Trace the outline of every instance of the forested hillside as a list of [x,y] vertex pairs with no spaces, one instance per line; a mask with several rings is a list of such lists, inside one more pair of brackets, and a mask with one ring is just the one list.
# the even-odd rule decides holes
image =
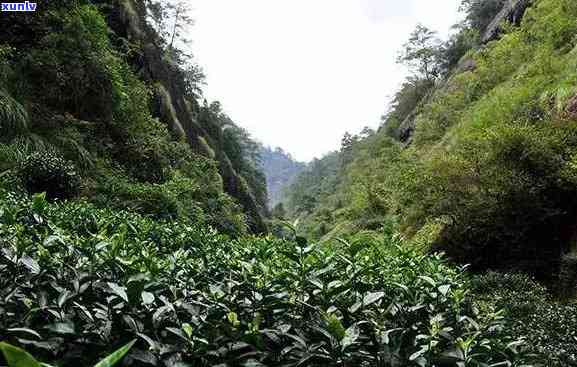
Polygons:
[[573,274],[577,186],[574,179],[575,138],[576,60],[575,46],[577,26],[574,19],[577,4],[569,1],[536,1],[527,9],[529,2],[465,1],[467,18],[448,41],[440,42],[432,31],[421,25],[416,29],[399,55],[399,62],[408,65],[412,73],[395,96],[379,130],[345,138],[340,152],[328,156],[315,164],[297,180],[289,194],[290,208],[295,217],[302,217],[305,232],[317,238],[329,239],[363,230],[377,230],[384,224],[396,227],[409,241],[444,252],[459,262],[472,264],[475,269],[523,270],[558,285],[560,274]]
[[[189,37],[194,37],[189,2],[172,0],[57,0],[39,3],[36,13],[0,13],[0,324],[0,365],[9,367],[146,366],[460,367],[535,366],[577,366],[577,44],[577,3],[573,0],[462,0],[465,19],[446,42],[422,24],[416,28],[397,58],[412,72],[392,100],[379,129],[344,135],[340,149],[303,167],[281,150],[264,149],[216,103],[203,98],[203,70],[188,53]],[[277,205],[268,219],[268,197]]]

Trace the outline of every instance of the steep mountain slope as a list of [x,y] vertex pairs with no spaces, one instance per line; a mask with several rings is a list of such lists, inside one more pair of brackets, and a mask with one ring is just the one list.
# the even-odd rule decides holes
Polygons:
[[209,218],[210,223],[231,233],[244,232],[242,213],[230,197],[223,194],[223,190],[239,202],[252,231],[258,233],[266,231],[262,216],[264,200],[255,197],[262,178],[243,177],[250,159],[241,153],[233,160],[225,151],[231,140],[224,135],[219,115],[207,106],[201,106],[191,89],[194,80],[188,79],[173,57],[159,45],[160,39],[146,21],[145,1],[133,2],[129,0],[81,2],[63,0],[42,4],[35,13],[7,13],[0,18],[0,27],[5,30],[0,36],[2,75],[3,119],[0,124],[5,155],[23,159],[7,159],[5,169],[15,169],[25,157],[38,152],[50,151],[50,155],[67,159],[77,167],[82,180],[82,195],[104,206],[115,205],[162,217]]
[[[398,96],[396,110],[387,116],[383,127],[373,135],[360,138],[339,153],[339,157],[352,156],[350,163],[339,166],[331,155],[325,159],[336,173],[332,190],[317,196],[316,205],[297,210],[309,200],[296,198],[292,205],[307,224],[305,230],[323,227],[324,231],[310,233],[327,239],[342,234],[396,224],[405,236],[421,246],[446,251],[452,258],[480,269],[492,268],[525,270],[558,285],[557,281],[573,273],[571,252],[574,247],[577,192],[575,177],[576,131],[575,99],[577,95],[576,78],[577,3],[566,0],[535,0],[517,27],[512,24],[502,26],[504,33],[496,40],[468,51],[458,66],[436,80],[433,88],[426,93],[405,93]],[[417,107],[408,116],[414,127],[399,133],[394,125],[398,110],[411,103]],[[314,180],[306,185],[311,173],[296,181],[293,192],[303,192],[299,186],[314,188],[322,181]],[[419,84],[410,79],[404,89],[419,88]],[[467,27],[457,37],[471,31]],[[404,140],[401,144],[388,136]]]
[[262,218],[264,208],[258,202],[252,189],[247,185],[246,178],[241,176],[225,151],[223,144],[224,137],[219,126],[210,126],[216,123],[201,112],[201,108],[195,100],[187,97],[187,91],[185,81],[172,64],[164,58],[162,49],[157,45],[157,36],[146,23],[146,10],[143,2],[134,3],[130,0],[120,1],[120,14],[111,14],[112,23],[119,20],[119,25],[114,27],[118,36],[126,37],[129,41],[140,45],[142,52],[133,62],[147,83],[155,85],[154,97],[157,102],[156,117],[163,117],[175,134],[179,134],[183,131],[188,142],[195,152],[216,160],[223,182],[225,191],[238,200],[249,215],[251,221],[250,225],[254,232],[261,233],[266,231]]

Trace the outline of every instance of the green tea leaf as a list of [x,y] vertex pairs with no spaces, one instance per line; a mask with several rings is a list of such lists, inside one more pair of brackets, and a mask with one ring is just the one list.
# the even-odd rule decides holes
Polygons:
[[346,330],[345,335],[341,342],[341,343],[343,350],[345,349],[356,342],[360,335],[360,331],[359,326],[355,324],[350,327]]
[[182,330],[185,332],[189,339],[192,337],[193,331],[193,327],[188,323],[184,323],[182,326]]
[[326,319],[327,324],[327,328],[331,335],[337,339],[339,341],[343,340],[343,339],[346,335],[346,331],[341,322],[336,316],[331,314],[332,315],[327,316]]
[[73,323],[69,322],[62,322],[60,323],[55,323],[47,327],[50,330],[55,333],[60,334],[74,334],[75,332],[75,328]]
[[24,256],[20,261],[25,267],[29,269],[31,273],[36,274],[40,273],[40,267],[37,261],[28,256]]
[[382,292],[372,292],[374,293],[369,293],[366,295],[365,296],[363,300],[364,306],[367,306],[372,304],[378,301],[384,297],[386,293]]
[[141,294],[142,301],[144,305],[149,305],[153,303],[155,299],[155,295],[149,292],[143,291]]
[[39,339],[42,339],[41,335],[37,332],[31,329],[27,328],[10,328],[12,329],[7,329],[8,332],[19,333],[24,333],[32,335]]
[[21,349],[5,343],[0,342],[0,349],[9,367],[42,367],[40,363],[37,361],[29,354],[25,351]]
[[418,278],[426,282],[432,286],[435,287],[436,285],[436,283],[431,277],[427,276],[419,276]]
[[108,283],[109,286],[113,292],[119,296],[124,300],[127,302],[128,302],[128,296],[126,292],[126,288],[124,287],[122,287],[115,283]]
[[238,315],[234,312],[230,312],[227,314],[227,318],[231,325],[236,328],[236,327],[240,326],[240,322],[238,319]]
[[104,359],[98,363],[95,367],[111,367],[117,364],[129,351],[136,342],[136,340],[133,340]]

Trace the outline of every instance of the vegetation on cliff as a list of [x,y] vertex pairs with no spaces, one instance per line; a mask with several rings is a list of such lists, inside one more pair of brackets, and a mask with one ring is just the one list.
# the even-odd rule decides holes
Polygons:
[[[542,279],[555,280],[560,272],[560,259],[571,250],[574,237],[575,201],[577,197],[574,164],[576,130],[575,126],[575,44],[577,8],[573,1],[541,0],[534,3],[518,27],[510,25],[506,34],[479,49],[469,49],[460,63],[468,68],[456,67],[444,78],[439,74],[429,92],[419,92],[432,74],[421,67],[409,79],[394,100],[392,111],[384,117],[384,123],[379,131],[350,139],[339,152],[328,156],[297,181],[290,196],[294,215],[303,216],[305,223],[313,223],[309,232],[318,238],[327,238],[361,229],[377,229],[384,222],[395,223],[405,236],[422,245],[445,251],[452,258],[480,269],[514,269],[528,271]],[[402,143],[398,119],[412,120],[414,133]],[[305,193],[328,184],[328,188],[313,195]],[[426,41],[426,62],[434,47]],[[315,205],[307,207],[310,203],[308,196],[316,197]],[[309,180],[316,175],[323,181]]]
[[[80,181],[61,195],[69,197],[73,191],[101,206],[129,209],[158,218],[202,220],[230,234],[245,234],[249,225],[255,232],[264,231],[260,212],[265,206],[264,177],[251,162],[250,152],[244,147],[252,143],[250,137],[219,112],[210,107],[201,107],[194,92],[201,82],[201,75],[187,72],[186,66],[191,64],[180,54],[169,51],[151,27],[147,27],[140,14],[130,2],[91,4],[87,2],[62,1],[50,3],[44,11],[28,15],[7,15],[2,17],[2,28],[8,30],[0,36],[1,102],[0,138],[3,170],[7,177],[28,166],[28,181],[37,180],[33,192],[47,191],[52,194],[57,177],[32,177],[45,162],[55,162],[51,172],[41,174],[54,175],[66,165],[73,167]],[[27,158],[35,154],[37,158],[33,163]]]

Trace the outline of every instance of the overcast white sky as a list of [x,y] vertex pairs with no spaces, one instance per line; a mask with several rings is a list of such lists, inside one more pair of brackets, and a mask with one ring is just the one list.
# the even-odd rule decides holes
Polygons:
[[446,35],[459,18],[458,7],[460,0],[190,0],[195,25],[192,29],[192,48],[198,62],[205,70],[208,85],[204,89],[209,100],[220,100],[225,110],[235,122],[244,127],[258,140],[273,147],[280,146],[300,161],[309,161],[339,147],[341,138],[346,131],[357,133],[365,126],[378,127],[381,116],[386,109],[386,99],[394,93],[404,78],[405,70],[394,63],[397,53],[417,23],[421,23]]

